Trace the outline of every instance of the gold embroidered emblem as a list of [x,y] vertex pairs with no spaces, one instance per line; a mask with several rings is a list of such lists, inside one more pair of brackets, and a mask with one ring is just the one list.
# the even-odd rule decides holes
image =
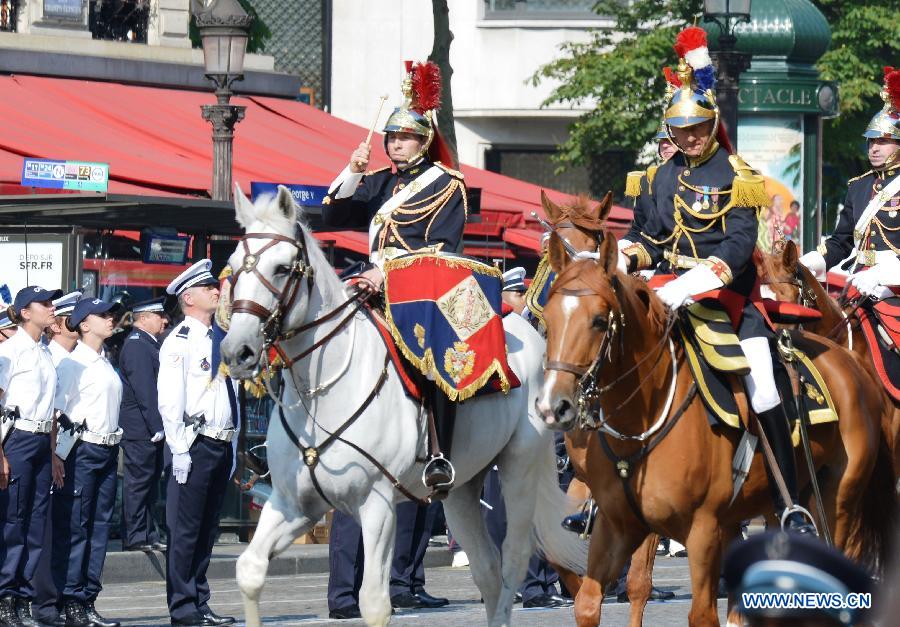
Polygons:
[[469,275],[436,301],[438,307],[460,339],[465,341],[484,327],[492,318],[494,313],[486,296],[475,278]]
[[453,348],[449,348],[445,351],[444,360],[444,369],[448,374],[455,384],[459,384],[460,381],[471,374],[474,368],[475,356],[475,352],[469,349],[469,345],[465,342],[454,342]]
[[805,384],[806,390],[806,394],[810,399],[814,401],[819,405],[825,405],[825,399],[824,397],[815,386],[807,382]]
[[416,323],[414,327],[414,334],[417,340],[418,346],[423,349],[425,344],[425,331],[424,327],[420,324]]

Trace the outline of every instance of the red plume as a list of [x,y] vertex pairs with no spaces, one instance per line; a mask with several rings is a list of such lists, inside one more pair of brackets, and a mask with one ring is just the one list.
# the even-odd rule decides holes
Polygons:
[[884,69],[884,83],[891,105],[894,110],[900,111],[900,68],[886,66]]
[[413,61],[411,60],[406,60],[405,62],[404,60],[405,68],[405,73],[408,74],[412,71]]
[[664,69],[664,74],[667,82],[677,88],[682,87],[681,81],[671,67],[666,66]]
[[727,133],[727,129],[723,121],[720,120],[716,135],[716,139],[720,146],[729,154],[734,154],[734,150]]
[[429,62],[414,64],[412,72],[412,86],[414,95],[413,109],[419,113],[423,113],[429,110],[439,109],[441,101],[441,75],[439,67],[435,63]]
[[695,26],[691,26],[680,32],[677,36],[674,48],[679,57],[684,57],[689,52],[697,48],[703,47],[707,47],[707,37],[705,29]]

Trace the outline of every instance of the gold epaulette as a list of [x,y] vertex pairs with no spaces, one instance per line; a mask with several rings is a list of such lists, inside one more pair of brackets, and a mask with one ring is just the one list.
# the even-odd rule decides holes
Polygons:
[[858,176],[850,179],[846,182],[848,186],[854,182],[863,178],[874,172],[874,170],[870,170]]
[[625,188],[625,196],[632,198],[637,198],[641,192],[641,179],[645,176],[645,171],[632,171],[627,174]]
[[439,161],[434,162],[434,166],[435,165],[453,177],[462,180],[464,179],[464,175],[459,171],[450,168],[445,165]]
[[386,166],[373,170],[367,170],[363,175],[367,176],[390,169],[390,166]]
[[731,193],[731,205],[741,207],[770,207],[771,201],[765,189],[765,181],[763,176],[753,169],[737,154],[728,156],[729,161],[735,172]]
[[[652,183],[659,167],[658,165],[652,165],[647,168],[646,172],[648,181],[648,185],[652,185]],[[652,188],[647,191],[652,192]]]

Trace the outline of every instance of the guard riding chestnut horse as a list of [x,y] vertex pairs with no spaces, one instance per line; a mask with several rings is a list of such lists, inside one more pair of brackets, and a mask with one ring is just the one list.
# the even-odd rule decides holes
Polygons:
[[808,331],[829,338],[852,351],[860,357],[860,361],[878,383],[889,411],[890,425],[887,429],[892,450],[895,475],[900,476],[900,403],[885,391],[875,370],[869,350],[869,345],[864,336],[858,319],[853,313],[861,296],[857,294],[850,298],[845,309],[832,297],[806,267],[798,261],[799,257],[796,245],[791,241],[787,241],[781,252],[764,256],[759,268],[761,276],[766,277],[763,282],[771,291],[773,297],[779,301],[797,303],[819,311],[823,315],[820,319],[803,323],[803,328]]
[[[549,238],[550,265],[558,275],[543,313],[548,332],[544,387],[537,406],[551,428],[571,430],[569,446],[584,449],[584,475],[600,509],[591,539],[587,574],[575,601],[577,625],[598,625],[605,588],[616,578],[628,557],[652,531],[675,539],[687,545],[692,585],[691,625],[719,625],[716,598],[722,551],[737,534],[740,522],[773,509],[761,454],[755,456],[746,482],[732,503],[732,460],[741,433],[735,429],[710,425],[683,350],[672,334],[671,314],[643,280],[616,272],[618,253],[615,238],[607,232],[599,246],[597,258],[572,262],[557,234]],[[883,563],[895,505],[891,461],[881,428],[884,409],[874,381],[849,353],[828,340],[803,332],[792,332],[794,344],[812,359],[833,394],[839,421],[809,427],[815,468],[826,469],[829,480],[822,482],[826,514],[836,545],[851,557],[869,565]],[[579,390],[587,372],[599,394],[599,422],[618,437],[586,429],[579,422]],[[734,386],[742,418],[750,415],[746,395],[739,385]],[[798,464],[799,486],[807,485],[806,464]]]

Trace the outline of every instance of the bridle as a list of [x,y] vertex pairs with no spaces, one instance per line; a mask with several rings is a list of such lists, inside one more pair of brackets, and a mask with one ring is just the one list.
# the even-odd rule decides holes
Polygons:
[[[291,309],[298,295],[303,278],[306,278],[307,296],[312,294],[314,279],[314,270],[310,264],[302,232],[297,227],[294,238],[272,233],[247,233],[239,240],[245,252],[242,265],[233,273],[231,279],[233,289],[242,273],[253,274],[276,299],[275,305],[271,310],[252,300],[242,299],[234,301],[231,309],[232,313],[247,313],[260,319],[263,323],[263,334],[266,347],[271,346],[284,337],[282,326],[285,313]],[[279,290],[258,270],[258,263],[262,254],[279,243],[287,243],[298,249],[292,264],[288,278],[283,289]],[[269,240],[258,250],[252,253],[248,242],[253,239]]]
[[815,292],[804,283],[799,264],[791,277],[782,279],[769,278],[760,281],[760,285],[776,285],[783,284],[792,285],[798,289],[798,303],[804,307],[813,308],[817,305],[817,300]]
[[[624,335],[621,331],[625,325],[624,312],[610,309],[607,316],[607,328],[594,360],[587,365],[561,361],[547,361],[544,369],[567,372],[579,378],[576,385],[579,418],[582,428],[602,431],[618,439],[643,442],[659,430],[668,414],[674,395],[677,376],[677,366],[671,332],[677,319],[673,313],[668,316],[666,327],[658,343],[643,357],[627,370],[605,385],[600,385],[599,378],[603,364],[612,360],[612,347],[618,339],[618,354],[624,354]],[[668,343],[671,360],[672,374],[668,398],[660,418],[646,431],[637,435],[627,435],[621,433],[609,425],[610,420],[627,405],[655,373],[658,366],[665,361],[661,357],[661,350]],[[643,364],[652,358],[656,359],[654,365],[635,387],[633,391],[608,414],[600,407],[601,398],[624,381]],[[599,292],[590,288],[571,289],[562,287],[557,290],[561,295],[579,297],[600,296]],[[618,280],[614,280],[614,291]]]

